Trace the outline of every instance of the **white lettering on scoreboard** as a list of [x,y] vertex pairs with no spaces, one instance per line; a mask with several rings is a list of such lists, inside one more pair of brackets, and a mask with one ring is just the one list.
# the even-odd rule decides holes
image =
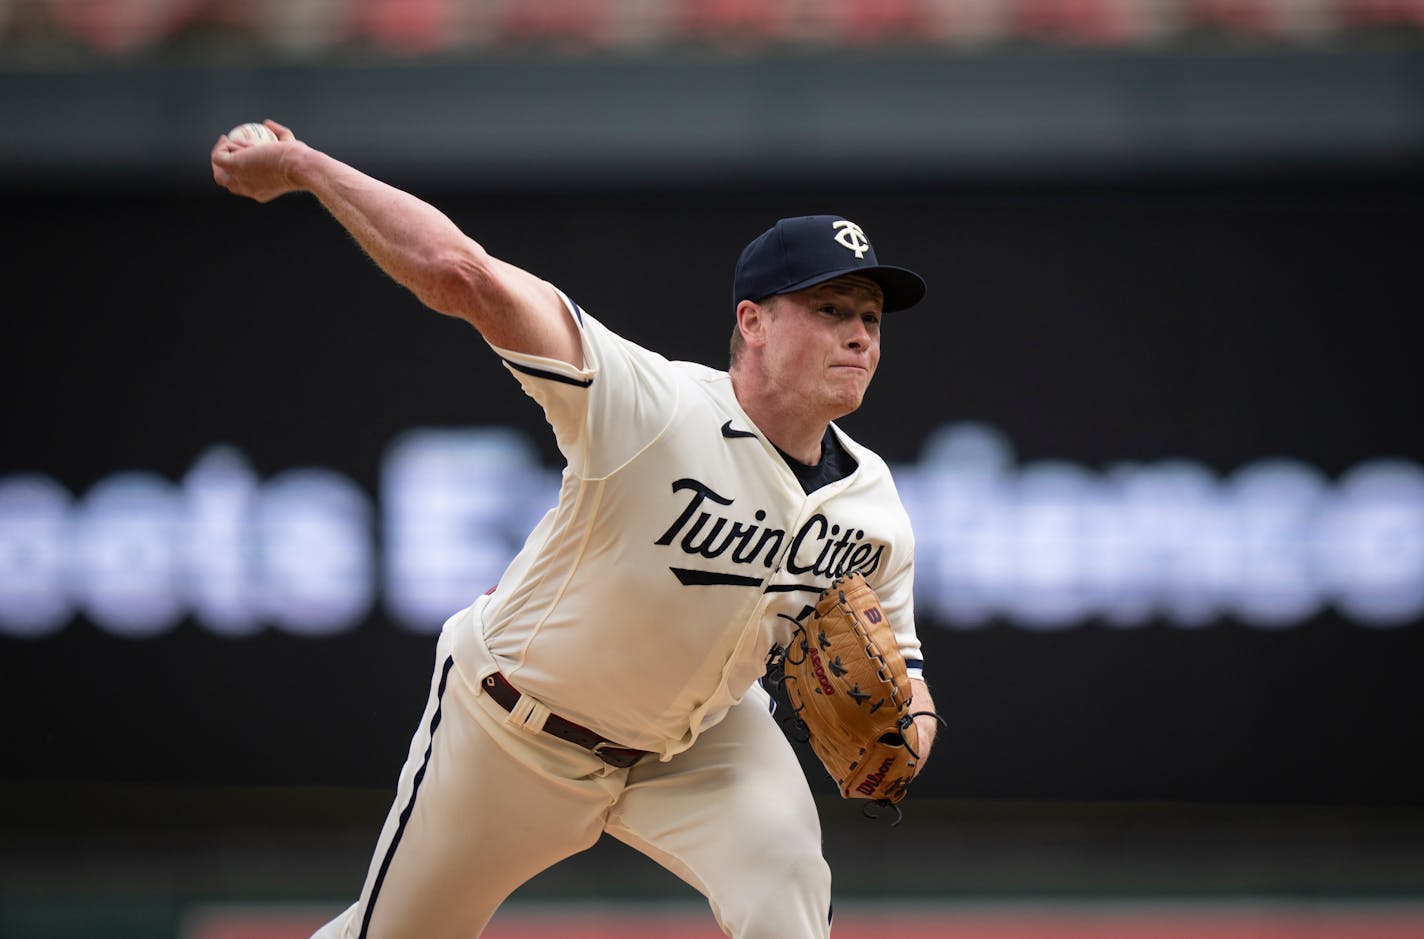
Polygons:
[[[208,449],[177,484],[142,471],[115,472],[77,499],[51,478],[36,473],[0,476],[0,636],[41,637],[62,629],[78,614],[113,635],[140,638],[162,635],[187,617],[216,634],[242,637],[268,627],[311,637],[351,630],[370,615],[379,593],[389,616],[404,628],[428,633],[494,583],[539,517],[553,505],[559,473],[541,466],[531,442],[514,430],[489,429],[410,431],[393,443],[382,466],[379,515],[366,492],[338,472],[317,468],[291,469],[263,482],[238,450],[225,444]],[[1194,629],[1228,616],[1262,629],[1289,629],[1330,608],[1363,627],[1397,627],[1424,617],[1424,469],[1408,460],[1382,459],[1361,463],[1334,482],[1306,463],[1280,459],[1257,461],[1223,479],[1191,460],[1119,464],[1097,471],[1063,460],[1018,465],[1007,438],[986,425],[956,423],[931,435],[918,462],[893,468],[917,536],[917,604],[922,619],[960,630],[1000,621],[1030,630],[1065,630],[1091,620],[1127,628],[1159,620]]]
[[1360,625],[1385,627],[1406,624],[1424,615],[1424,470],[1410,461],[1376,460],[1360,464],[1334,483],[1307,464],[1274,458],[1249,464],[1222,481],[1203,465],[1184,460],[1115,465],[1098,474],[1072,463],[1051,461],[1016,466],[1010,444],[1000,433],[983,425],[961,424],[944,428],[930,438],[918,463],[895,472],[917,536],[917,604],[923,616],[963,629],[1000,618],[1029,629],[1062,629],[1092,618],[1126,628],[1160,618],[1183,627],[1201,626],[1227,615],[1261,628],[1293,627],[1330,606]]

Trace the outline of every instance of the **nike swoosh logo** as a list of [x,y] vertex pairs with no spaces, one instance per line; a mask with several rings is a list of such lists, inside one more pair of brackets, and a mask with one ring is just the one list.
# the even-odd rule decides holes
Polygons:
[[754,438],[757,436],[755,433],[732,428],[730,420],[722,425],[721,432],[724,437],[729,439],[740,438]]

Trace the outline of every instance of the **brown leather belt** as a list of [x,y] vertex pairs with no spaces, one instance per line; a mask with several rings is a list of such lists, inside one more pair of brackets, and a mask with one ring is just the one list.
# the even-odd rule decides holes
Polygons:
[[[543,731],[591,751],[606,763],[618,768],[626,768],[633,765],[650,752],[616,745],[589,729],[551,713],[543,724]],[[490,697],[506,711],[512,711],[522,695],[498,671],[483,679],[485,688]]]

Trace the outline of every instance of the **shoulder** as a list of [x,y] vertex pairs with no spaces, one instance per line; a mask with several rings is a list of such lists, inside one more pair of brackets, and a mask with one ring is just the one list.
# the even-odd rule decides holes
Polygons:
[[577,306],[571,304],[584,340],[585,351],[593,360],[595,366],[607,371],[627,371],[647,377],[657,375],[672,377],[675,373],[674,364],[662,355],[627,337]]
[[724,385],[729,392],[731,387],[729,374],[725,371],[717,369],[699,363],[675,360],[668,363],[688,380],[700,383],[714,390]]
[[855,440],[835,423],[830,426],[845,450],[858,464],[854,485],[851,491],[861,497],[874,499],[882,508],[907,527],[911,524],[902,500],[899,488],[889,465],[878,453]]

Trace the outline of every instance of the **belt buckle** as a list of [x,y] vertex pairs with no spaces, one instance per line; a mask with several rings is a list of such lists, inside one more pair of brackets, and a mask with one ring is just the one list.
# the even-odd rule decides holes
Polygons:
[[607,740],[598,742],[590,750],[607,764],[619,768],[629,768],[644,756],[645,752],[616,746]]

